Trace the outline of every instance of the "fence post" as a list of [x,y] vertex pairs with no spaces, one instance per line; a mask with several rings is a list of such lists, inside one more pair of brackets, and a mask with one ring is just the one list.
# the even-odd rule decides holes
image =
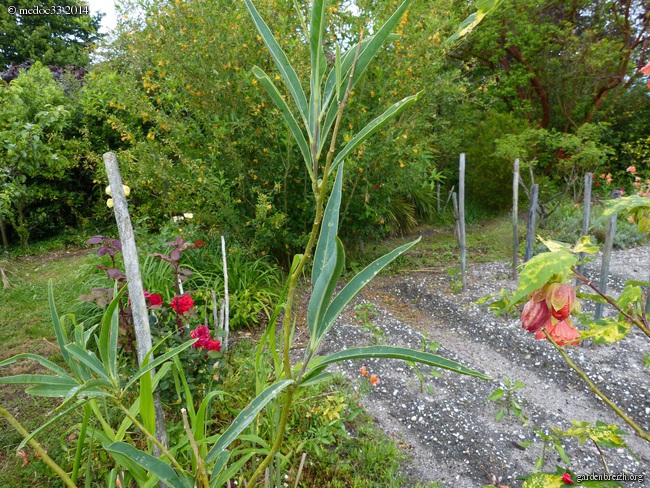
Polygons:
[[464,292],[467,286],[466,279],[466,242],[465,219],[465,153],[461,153],[460,157],[459,170],[459,219],[460,241],[461,267],[461,272],[462,288]]
[[[601,293],[606,294],[607,290],[607,282],[609,274],[609,269],[611,258],[611,254],[613,246],[613,242],[616,231],[617,219],[617,214],[611,217],[609,221],[603,252],[603,256],[602,261],[600,277],[598,288]],[[601,318],[603,313],[604,304],[599,302],[596,306],[594,317],[597,320]],[[620,197],[620,190],[612,190],[611,199],[615,199]]]
[[[114,212],[122,247],[125,270],[128,282],[128,289],[135,333],[138,362],[140,366],[152,348],[152,341],[147,310],[139,264],[137,249],[127,203],[123,188],[123,184],[115,153],[108,152],[103,155],[103,159],[106,169],[114,205]],[[155,436],[166,448],[168,445],[167,430],[158,389],[154,394],[154,402],[156,431]],[[161,453],[158,447],[154,445],[154,455],[158,457]],[[152,354],[149,360],[153,362],[154,358]]]
[[[584,179],[584,196],[583,213],[582,232],[581,236],[585,236],[588,235],[590,219],[590,213],[591,195],[593,175],[592,173],[586,173]],[[577,269],[579,274],[584,274],[584,264],[580,264]],[[585,257],[585,253],[580,253],[579,258],[581,262]]]
[[533,184],[531,188],[531,194],[530,205],[528,215],[528,222],[526,240],[526,245],[524,261],[525,262],[529,261],[533,255],[534,244],[535,240],[536,222],[537,206],[538,200],[539,184]]
[[517,279],[518,254],[519,241],[518,228],[518,199],[519,177],[519,159],[515,159],[514,163],[513,180],[513,252],[512,275],[512,279]]

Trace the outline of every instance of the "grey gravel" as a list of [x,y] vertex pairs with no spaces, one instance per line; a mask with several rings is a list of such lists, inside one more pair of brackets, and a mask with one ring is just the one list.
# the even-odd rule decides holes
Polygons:
[[[509,278],[509,265],[506,261],[468,265],[468,289],[463,293],[453,293],[449,275],[444,268],[379,279],[352,304],[333,328],[325,346],[325,352],[332,352],[349,347],[379,343],[420,349],[424,341],[436,341],[440,346],[436,353],[487,374],[496,381],[485,381],[444,371],[436,378],[429,375],[426,366],[420,369],[426,376],[426,385],[422,385],[413,369],[402,362],[390,360],[367,360],[362,363],[381,380],[361,401],[385,432],[398,438],[409,452],[410,460],[405,470],[411,486],[419,482],[436,481],[453,488],[474,488],[496,483],[513,487],[522,486],[516,477],[532,472],[543,445],[532,429],[536,426],[549,434],[551,426],[568,429],[572,420],[613,422],[632,435],[632,429],[609,410],[565,363],[547,341],[538,341],[521,328],[519,317],[495,317],[485,306],[474,303],[480,298],[503,288],[514,289],[517,283]],[[570,355],[623,410],[645,429],[650,431],[650,370],[643,365],[643,356],[650,350],[648,338],[634,330],[626,340],[610,346],[595,346],[589,343],[567,349]],[[634,435],[624,437],[638,460],[626,449],[603,449],[611,473],[644,474],[647,481],[624,486],[650,486],[650,445]],[[613,253],[609,291],[614,294],[621,290],[625,279],[649,280],[650,276],[650,247],[642,247]],[[502,377],[523,382],[527,387],[516,391],[516,398],[531,424],[526,426],[517,418],[508,415],[500,422],[494,421],[498,406],[484,400],[496,387],[503,386]],[[577,474],[605,473],[600,456],[593,444],[579,445],[575,438],[561,440]],[[353,306],[372,302],[375,313],[370,322],[379,332],[374,332],[362,324]],[[360,363],[347,362],[337,369],[354,383],[360,384]],[[598,259],[586,266],[586,274],[597,282],[601,264]],[[552,450],[546,457],[545,470],[552,471],[562,462]],[[534,443],[526,448],[521,445],[527,441]],[[589,313],[594,307],[583,306]]]

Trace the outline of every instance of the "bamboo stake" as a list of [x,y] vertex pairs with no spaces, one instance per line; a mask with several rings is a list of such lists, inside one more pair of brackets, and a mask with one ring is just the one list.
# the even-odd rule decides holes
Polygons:
[[221,236],[222,252],[223,263],[224,281],[225,311],[223,311],[224,321],[224,329],[225,335],[223,343],[223,352],[225,353],[228,348],[229,326],[229,300],[228,283],[227,260],[226,247],[225,240],[224,236]]
[[517,279],[518,253],[519,244],[518,225],[518,192],[520,175],[519,174],[519,159],[515,159],[514,165],[513,188],[513,216],[512,214],[513,222],[513,253],[512,276],[512,280]]
[[[122,247],[126,275],[128,280],[128,288],[131,305],[136,341],[136,346],[138,361],[140,366],[152,348],[152,341],[147,310],[133,228],[131,222],[117,159],[114,153],[108,152],[103,155],[114,204],[114,212]],[[158,389],[154,394],[154,404],[156,427],[156,438],[163,446],[168,447],[167,430]],[[162,452],[154,443],[154,454],[157,458]],[[153,353],[149,359],[154,360]],[[155,371],[151,370],[152,377]]]

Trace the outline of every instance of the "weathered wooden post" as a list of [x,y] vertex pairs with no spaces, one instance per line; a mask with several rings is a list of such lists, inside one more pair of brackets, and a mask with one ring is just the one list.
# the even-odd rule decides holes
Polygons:
[[[593,175],[592,173],[586,173],[584,179],[583,218],[582,227],[582,231],[581,236],[585,236],[588,235],[589,229],[590,217],[590,213],[591,195]],[[578,273],[582,275],[584,272],[584,264],[580,264],[578,267]],[[579,258],[581,262],[585,257],[585,253],[580,253]]]
[[518,199],[519,177],[519,159],[515,159],[514,163],[513,178],[513,254],[512,275],[512,279],[517,279],[518,254],[519,241],[518,228]]
[[[606,294],[607,290],[607,282],[609,274],[609,268],[611,260],[611,254],[613,246],[614,237],[616,232],[617,218],[617,214],[611,217],[608,224],[608,227],[603,250],[603,254],[600,277],[598,288],[601,293]],[[594,317],[597,320],[601,318],[603,313],[604,304],[600,302],[596,304],[596,307]],[[613,190],[611,196],[613,200],[620,197],[620,190]]]
[[464,292],[467,286],[466,279],[466,244],[465,221],[465,153],[461,153],[460,157],[459,170],[459,225],[461,264],[461,272],[462,288]]
[[461,244],[460,237],[459,217],[458,208],[458,201],[456,192],[452,192],[451,196],[453,208],[453,212],[455,224],[455,228],[454,230],[456,238],[459,244],[459,249]]
[[[116,156],[111,152],[103,154],[103,159],[106,169],[114,205],[114,212],[122,247],[125,270],[128,282],[128,288],[131,305],[136,341],[136,346],[138,361],[140,366],[152,348],[152,340],[150,331],[148,314],[145,300],[136,244],[120,173]],[[166,424],[158,390],[154,395],[154,402],[156,425],[156,439],[167,447],[168,443]],[[154,455],[158,457],[161,453],[154,444]],[[154,359],[152,355],[150,361]]]
[[528,221],[524,262],[530,261],[531,257],[532,259],[535,239],[536,223],[536,219],[538,200],[539,184],[533,184],[531,188],[530,197],[530,205],[528,215]]

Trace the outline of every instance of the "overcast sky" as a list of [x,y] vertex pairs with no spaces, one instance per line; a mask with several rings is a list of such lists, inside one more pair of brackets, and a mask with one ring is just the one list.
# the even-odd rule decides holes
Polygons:
[[102,21],[102,27],[100,30],[101,32],[106,33],[113,29],[115,27],[116,23],[114,0],[85,0],[88,2],[90,9],[92,15],[100,11],[102,11],[105,15]]

